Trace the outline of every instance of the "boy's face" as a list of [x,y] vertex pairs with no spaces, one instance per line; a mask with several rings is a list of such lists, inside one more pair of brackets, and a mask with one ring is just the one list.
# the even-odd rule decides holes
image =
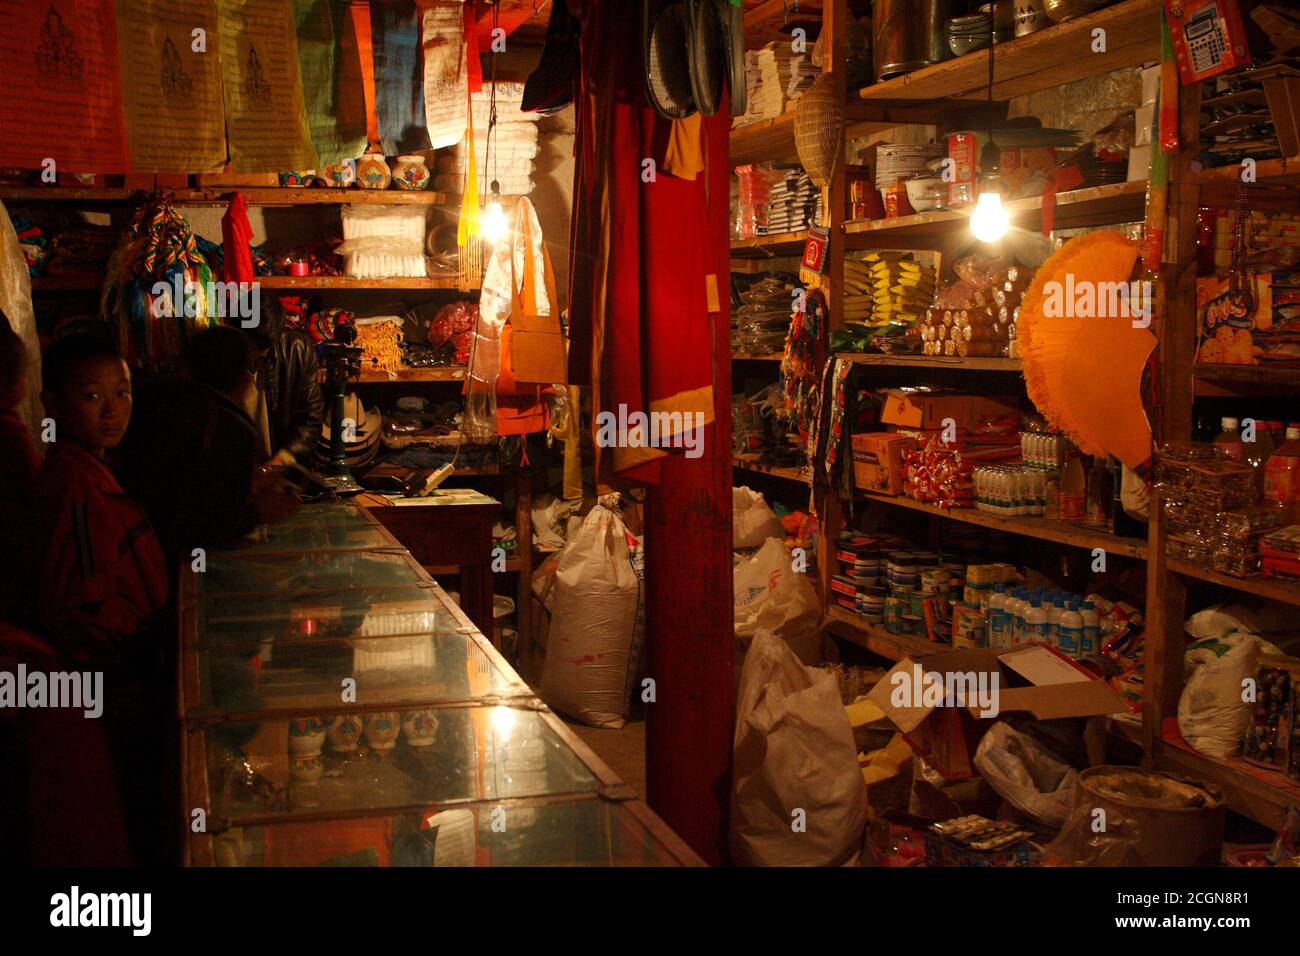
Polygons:
[[89,449],[112,449],[120,443],[130,420],[132,404],[130,372],[125,362],[119,358],[86,359],[76,365],[60,395],[43,395],[47,408],[51,409],[61,431]]

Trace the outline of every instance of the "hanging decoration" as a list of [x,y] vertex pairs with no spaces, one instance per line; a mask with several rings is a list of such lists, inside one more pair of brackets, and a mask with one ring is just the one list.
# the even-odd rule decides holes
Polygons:
[[346,5],[329,0],[293,0],[298,56],[310,139],[317,156],[317,170],[360,157],[366,148],[366,114],[360,55],[354,23]]
[[1040,267],[1023,300],[1017,327],[1020,353],[1028,393],[1038,410],[1054,425],[1064,431],[1086,455],[1111,454],[1136,471],[1151,455],[1151,428],[1142,402],[1141,383],[1144,369],[1157,341],[1150,329],[1150,286],[1131,281],[1140,254],[1138,244],[1116,231],[1100,231],[1068,241]]
[[212,299],[214,276],[196,244],[190,225],[167,199],[156,197],[139,207],[110,260],[101,297],[101,316],[115,329],[122,354],[135,367],[166,368],[176,365],[191,337],[200,329],[219,325],[216,304]]
[[382,4],[371,4],[370,11],[376,106],[379,124],[379,140],[385,156],[429,150],[431,146],[426,118],[421,22],[418,9],[413,0],[393,0]]
[[459,2],[432,2],[421,6],[421,31],[424,56],[424,106],[430,144],[435,149],[452,146],[461,141],[466,132],[469,88],[466,54],[464,5]]

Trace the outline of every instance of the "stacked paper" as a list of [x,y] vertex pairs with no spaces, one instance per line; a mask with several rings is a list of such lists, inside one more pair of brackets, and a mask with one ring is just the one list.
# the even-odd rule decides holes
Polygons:
[[788,42],[773,42],[759,49],[745,52],[746,69],[747,112],[735,121],[735,127],[780,116],[812,83],[821,71],[813,65],[809,56],[793,53]]

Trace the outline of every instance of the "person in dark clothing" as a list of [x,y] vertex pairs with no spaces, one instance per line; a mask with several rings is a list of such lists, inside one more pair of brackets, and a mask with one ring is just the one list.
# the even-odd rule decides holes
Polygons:
[[259,396],[251,417],[260,427],[265,420],[267,458],[274,464],[298,464],[309,468],[322,428],[326,404],[320,390],[315,349],[310,337],[300,332],[284,328],[281,310],[277,304],[266,304],[261,307],[258,324],[249,331],[257,359],[257,384]]
[[15,624],[27,624],[32,616],[31,596],[35,585],[30,557],[34,534],[31,521],[35,497],[35,476],[41,460],[26,426],[15,411],[28,389],[28,353],[23,341],[13,329],[4,313],[0,311],[0,618]]
[[255,409],[257,360],[250,340],[235,328],[219,327],[198,334],[187,353],[189,380],[158,383],[137,402],[137,423],[118,458],[118,472],[125,486],[142,502],[155,525],[174,574],[180,561],[190,561],[192,549],[219,547],[265,523],[272,522],[290,513],[298,504],[286,485],[263,462],[261,439],[251,414]]

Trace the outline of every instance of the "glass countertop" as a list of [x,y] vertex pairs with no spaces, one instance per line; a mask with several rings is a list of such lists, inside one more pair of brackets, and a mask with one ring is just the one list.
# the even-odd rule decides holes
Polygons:
[[205,737],[211,802],[209,813],[234,822],[309,814],[352,812],[423,805],[594,792],[599,785],[596,777],[536,710],[501,706],[424,707],[404,712],[386,711],[214,725],[191,733]]
[[370,550],[390,549],[398,546],[373,523],[340,523],[313,523],[292,525],[278,524],[260,526],[248,535],[230,544],[221,553],[258,553]]
[[194,575],[196,589],[200,599],[216,595],[274,593],[290,597],[322,590],[357,589],[411,585],[421,582],[419,574],[411,567],[405,554],[364,551],[344,551],[285,555],[244,555],[215,553],[208,555],[206,571]]
[[522,805],[498,806],[476,803],[456,808],[321,822],[290,822],[231,829],[214,837],[215,863],[220,866],[393,866],[397,867],[586,866],[676,866],[680,862],[625,804],[591,796],[578,799],[528,801]]

